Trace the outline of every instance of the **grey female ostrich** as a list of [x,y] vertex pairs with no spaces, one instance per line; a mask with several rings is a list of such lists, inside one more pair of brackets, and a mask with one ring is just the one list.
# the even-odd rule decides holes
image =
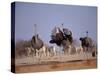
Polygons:
[[34,49],[38,49],[38,50],[43,47],[43,41],[40,39],[38,35],[34,35],[36,36],[33,36],[31,42],[32,46]]
[[91,52],[93,57],[96,56],[96,48],[94,44],[93,45],[93,41],[91,37],[88,37],[88,30],[87,33],[86,31],[87,35],[86,37],[82,37],[80,38],[81,44],[83,48],[84,52]]
[[87,52],[91,50],[93,50],[89,48],[92,48],[93,44],[93,42],[91,38],[92,37],[88,37],[88,30],[86,33],[86,37],[82,37],[80,38],[81,44],[83,48],[84,51]]
[[92,39],[89,37],[81,37],[80,39],[82,47],[84,48],[82,49],[86,52],[91,50],[88,49],[91,48],[93,46]]
[[35,35],[32,37],[31,42],[32,47],[35,49],[35,56],[36,54],[36,50],[38,50],[43,47],[43,42],[40,38],[38,34],[36,32],[36,23],[34,26],[35,30],[34,28]]

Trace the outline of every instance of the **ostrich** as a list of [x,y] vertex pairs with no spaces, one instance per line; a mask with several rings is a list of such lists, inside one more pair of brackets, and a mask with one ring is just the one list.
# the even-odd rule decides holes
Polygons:
[[52,32],[51,37],[50,43],[53,44],[55,43],[57,46],[63,46],[63,50],[65,54],[66,53],[70,50],[71,50],[72,45],[71,47],[73,40],[72,33],[69,29],[65,28],[60,29],[59,27],[55,27]]
[[86,51],[86,53],[89,52],[90,52],[94,58],[95,55],[96,57],[96,47],[94,46],[92,38],[88,36],[88,30],[86,33],[86,37],[81,37],[80,39],[82,47],[85,53]]
[[93,42],[92,44],[92,39],[89,37],[82,37],[80,38],[81,44],[82,46],[84,51],[87,52],[91,51],[90,50],[91,47],[92,49]]
[[91,49],[93,45],[93,39],[92,41],[91,37],[88,36],[88,31],[86,31],[86,37],[80,37],[80,39],[79,39],[81,42],[81,44],[83,48],[84,52],[90,52],[88,51],[93,50]]
[[33,34],[36,34],[32,37],[31,42],[32,47],[35,49],[35,57],[36,55],[37,49],[39,51],[43,46],[43,42],[40,38],[36,31],[36,24],[34,24],[34,29],[35,27],[34,31],[35,33]]
[[53,43],[51,44],[56,43],[59,47],[61,44],[61,42],[63,39],[64,38],[63,33],[60,29],[59,27],[55,27],[52,31],[52,33],[50,43]]

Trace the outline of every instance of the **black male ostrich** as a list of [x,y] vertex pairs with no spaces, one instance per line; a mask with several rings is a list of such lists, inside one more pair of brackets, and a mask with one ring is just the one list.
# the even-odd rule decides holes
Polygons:
[[72,33],[69,29],[65,28],[62,29],[62,31],[59,27],[55,27],[52,32],[51,37],[50,43],[54,44],[52,43],[54,43],[58,46],[63,46],[64,53],[68,52],[68,51],[72,44],[73,40]]

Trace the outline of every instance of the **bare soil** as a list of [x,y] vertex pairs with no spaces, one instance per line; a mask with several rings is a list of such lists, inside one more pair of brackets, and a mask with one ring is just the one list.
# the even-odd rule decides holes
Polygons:
[[39,64],[35,65],[37,64],[33,65],[35,64],[31,65],[33,64],[29,65],[16,65],[15,67],[16,73],[21,73],[34,72],[39,72],[50,71],[54,71],[67,70],[72,70],[79,69],[77,70],[81,69],[85,69],[96,68],[97,66],[97,60],[95,59],[91,59],[89,60],[82,60],[72,61],[66,62],[62,63],[64,62],[60,63],[56,63],[58,62],[53,63],[43,64]]

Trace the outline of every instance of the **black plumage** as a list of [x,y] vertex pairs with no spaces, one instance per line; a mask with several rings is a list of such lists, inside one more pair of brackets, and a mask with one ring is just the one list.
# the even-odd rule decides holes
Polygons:
[[62,31],[59,27],[55,27],[57,28],[54,28],[53,32],[54,30],[55,32],[51,34],[51,38],[50,43],[54,43],[59,46],[61,46],[61,43],[63,46],[63,39],[64,41],[65,42],[69,41],[70,43],[70,45],[73,41],[72,33],[69,29],[65,28],[64,27]]

